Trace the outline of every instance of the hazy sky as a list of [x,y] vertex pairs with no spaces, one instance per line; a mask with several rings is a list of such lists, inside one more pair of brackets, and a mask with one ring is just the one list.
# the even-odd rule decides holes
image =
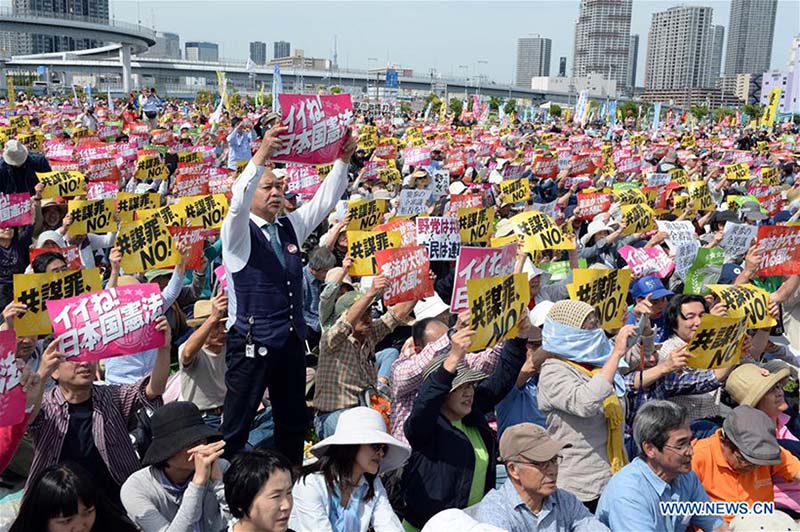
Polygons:
[[[204,40],[219,43],[221,57],[242,60],[247,59],[249,42],[258,40],[268,42],[268,56],[272,57],[272,41],[287,40],[295,48],[303,49],[307,56],[332,58],[334,36],[337,36],[339,67],[360,68],[382,66],[389,62],[426,75],[432,67],[443,73],[462,77],[483,74],[498,82],[509,82],[514,76],[517,38],[537,34],[552,39],[550,75],[558,75],[559,56],[567,56],[567,73],[571,72],[575,20],[579,11],[579,0],[493,1],[375,1],[371,2],[339,1],[284,1],[110,0],[113,16],[120,20],[135,22],[180,35],[182,48],[186,41]],[[730,4],[728,0],[696,1],[633,0],[631,33],[640,35],[637,75],[637,84],[642,85],[648,30],[652,14],[676,5],[699,5],[713,7],[713,23],[725,26],[727,47]],[[800,0],[778,0],[771,68],[785,68],[792,37],[800,33]]]

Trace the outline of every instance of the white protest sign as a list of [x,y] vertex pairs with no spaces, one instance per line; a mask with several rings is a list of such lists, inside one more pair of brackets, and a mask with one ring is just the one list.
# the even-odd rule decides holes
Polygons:
[[746,253],[757,234],[758,226],[747,224],[734,223],[729,221],[725,224],[724,229],[723,238],[719,245],[725,250],[727,257],[738,257],[742,256]]
[[429,187],[433,198],[436,199],[449,194],[450,176],[449,170],[443,169],[437,169],[439,170],[434,170],[431,183]]
[[398,216],[407,216],[421,214],[426,212],[429,198],[431,197],[432,191],[428,190],[405,189],[401,191],[397,213]]
[[457,218],[451,217],[420,217],[416,219],[417,225],[417,244],[426,246],[428,248],[430,261],[454,261],[458,258],[460,247],[460,232]]
[[652,173],[647,176],[647,187],[658,187],[663,186],[669,183],[672,179],[671,174],[667,173]]
[[668,221],[656,221],[659,231],[665,232],[669,235],[666,241],[670,248],[674,251],[677,245],[681,243],[696,240],[695,235],[695,230],[693,224],[689,221],[678,221],[674,222]]

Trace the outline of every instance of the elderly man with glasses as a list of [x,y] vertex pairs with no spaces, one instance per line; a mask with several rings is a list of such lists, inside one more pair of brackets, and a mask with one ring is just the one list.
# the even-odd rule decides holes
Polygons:
[[499,446],[500,456],[507,470],[508,480],[503,486],[488,492],[477,508],[476,517],[479,522],[490,524],[511,532],[553,532],[567,530],[578,532],[604,532],[609,529],[595,518],[577,497],[569,492],[556,487],[561,449],[572,446],[550,438],[545,429],[532,423],[521,423],[507,428],[501,437]]
[[710,502],[709,497],[697,475],[692,470],[692,436],[686,410],[670,401],[654,400],[642,406],[636,416],[633,427],[634,439],[639,453],[637,457],[611,478],[599,501],[596,515],[602,522],[613,530],[631,530],[657,532],[684,532],[691,525],[708,532],[730,530],[727,524],[720,516],[698,515],[667,515],[662,503],[671,502]]

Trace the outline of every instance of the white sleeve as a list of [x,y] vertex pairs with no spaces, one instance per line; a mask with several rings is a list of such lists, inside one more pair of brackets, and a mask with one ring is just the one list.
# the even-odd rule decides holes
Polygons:
[[376,532],[403,532],[404,529],[399,519],[395,513],[388,499],[386,491],[379,478],[376,477],[374,482],[376,503],[372,514],[371,523]]
[[232,196],[228,212],[221,229],[224,262],[229,272],[239,272],[246,264],[250,253],[250,241],[248,227],[249,221],[250,205],[260,179],[264,172],[264,166],[256,166],[251,160],[232,186]]
[[299,246],[301,246],[310,233],[321,223],[336,206],[338,201],[347,189],[348,181],[347,173],[348,165],[338,158],[334,163],[332,170],[324,180],[312,199],[293,212],[287,215],[295,231]]
[[322,474],[311,474],[298,480],[293,489],[294,503],[289,522],[289,527],[299,532],[333,532],[328,516],[328,509],[325,503],[328,497],[326,488],[323,480],[316,478]]

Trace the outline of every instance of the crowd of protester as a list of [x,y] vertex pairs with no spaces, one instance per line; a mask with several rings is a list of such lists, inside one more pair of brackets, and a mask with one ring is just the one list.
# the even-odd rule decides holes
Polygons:
[[[161,99],[153,88],[114,102],[32,98],[1,102],[5,117],[28,116],[30,131],[79,147],[88,140],[116,152],[154,143],[170,174],[166,179],[134,179],[135,162],[118,157],[119,191],[159,193],[162,206],[177,201],[178,153],[204,146],[212,156],[208,166],[230,172],[229,209],[218,236],[205,240],[201,268],[186,268],[187,248],[175,269],[125,273],[114,233],[73,235],[65,198],[44,198],[37,174],[71,166],[87,171],[77,148],[68,164],[13,137],[3,137],[0,194],[29,193],[34,224],[0,229],[0,303],[5,331],[29,310],[14,296],[14,275],[70,270],[63,248],[77,246],[79,268],[101,267],[105,287],[157,282],[165,305],[156,327],[167,336],[163,347],[100,361],[70,361],[52,336],[17,336],[16,362],[27,401],[23,423],[0,428],[0,452],[6,498],[0,501],[0,525],[11,531],[296,532],[598,531],[771,530],[797,530],[800,517],[800,416],[798,412],[798,354],[800,350],[800,275],[757,277],[762,251],[757,245],[726,256],[712,284],[756,286],[768,292],[768,311],[779,322],[774,328],[749,328],[733,365],[711,369],[692,369],[688,347],[704,316],[734,316],[715,294],[688,293],[681,275],[636,275],[630,284],[623,326],[605,331],[596,307],[567,293],[577,268],[627,269],[619,249],[653,247],[675,260],[668,233],[657,228],[631,234],[617,201],[590,218],[579,216],[578,194],[630,181],[638,189],[649,174],[681,169],[688,180],[706,185],[714,203],[710,210],[677,209],[675,197],[686,183],[671,183],[667,208],[656,212],[660,221],[689,221],[701,249],[720,248],[727,222],[763,226],[795,226],[800,213],[799,127],[790,123],[760,127],[744,117],[698,120],[674,110],[656,127],[642,115],[582,122],[543,114],[526,121],[514,116],[447,116],[420,110],[416,115],[366,116],[357,112],[337,159],[314,194],[292,192],[285,165],[272,161],[283,145],[280,115],[267,107],[246,105],[216,113],[210,105]],[[516,213],[547,208],[575,248],[528,253],[519,245],[514,268],[529,281],[528,310],[508,337],[482,350],[470,349],[476,334],[469,311],[451,312],[456,262],[430,262],[434,295],[385,306],[386,276],[352,277],[347,232],[350,217],[336,207],[341,200],[388,199],[387,222],[398,215],[400,190],[433,188],[435,172],[449,169],[447,192],[426,206],[428,215],[442,216],[459,194],[479,194],[481,206],[494,211],[493,237],[517,240],[510,220]],[[429,165],[408,166],[399,148],[393,158],[402,178],[398,184],[364,177],[376,147],[361,145],[367,128],[401,146],[421,140],[434,148]],[[733,511],[666,513],[662,502],[775,502],[775,514],[735,516]],[[534,158],[565,151],[586,152],[594,162],[576,176],[574,158],[546,176],[538,173]],[[511,204],[499,193],[506,166],[519,166],[530,184],[529,199]],[[761,185],[758,168],[776,168],[779,205],[767,211],[748,187]],[[602,146],[623,151],[638,163],[634,173],[608,172]],[[722,166],[744,160],[754,173],[745,181],[729,181]],[[99,139],[94,132],[113,122],[114,135]],[[30,248],[50,248],[31,261]],[[566,274],[549,267],[564,262]]]

